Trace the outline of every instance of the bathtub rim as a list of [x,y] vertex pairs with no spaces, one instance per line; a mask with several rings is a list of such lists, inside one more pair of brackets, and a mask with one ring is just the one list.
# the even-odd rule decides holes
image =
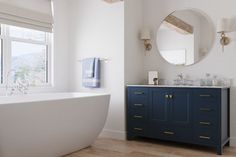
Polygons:
[[[58,101],[63,100],[78,99],[94,97],[108,96],[110,99],[111,95],[112,94],[106,93],[101,93],[83,92],[51,92],[49,93],[37,93],[21,95],[4,96],[0,96],[0,106],[15,104],[33,103],[47,102],[50,101]],[[54,94],[62,94],[60,95],[67,94],[84,94],[86,95],[78,96],[65,97],[57,98],[49,98],[37,100],[20,100],[20,98],[32,96],[34,96],[41,95],[39,96],[47,95],[51,95]],[[9,100],[13,98],[19,99],[19,101],[13,100]],[[3,100],[1,100],[1,98],[10,99],[5,101]],[[1,102],[2,101],[4,102]]]

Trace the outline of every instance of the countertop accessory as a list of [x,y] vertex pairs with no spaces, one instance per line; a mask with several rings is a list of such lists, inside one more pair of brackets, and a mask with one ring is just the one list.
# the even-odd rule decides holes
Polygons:
[[158,85],[158,80],[159,76],[158,78],[158,72],[156,71],[149,71],[148,74],[148,84],[151,85]]

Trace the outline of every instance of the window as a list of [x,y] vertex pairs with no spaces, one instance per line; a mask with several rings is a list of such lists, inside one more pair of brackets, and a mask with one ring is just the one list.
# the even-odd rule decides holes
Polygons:
[[3,84],[10,81],[14,83],[18,81],[27,81],[30,86],[40,86],[49,85],[52,83],[51,76],[51,59],[52,53],[51,49],[52,41],[51,34],[49,33],[23,28],[13,26],[5,25],[1,25],[1,30],[2,34],[1,36],[0,50],[2,50],[1,61],[1,68],[6,76],[0,77],[3,78],[1,82]]
[[0,82],[2,85],[3,81],[3,65],[2,67],[3,61],[3,55],[2,57],[3,51],[3,45],[2,47],[3,43],[3,41],[0,37],[0,72],[1,70],[0,75]]
[[2,57],[3,53],[3,44],[2,33],[1,24],[0,27],[0,82],[2,85],[3,81],[3,65],[2,67],[3,61],[3,55]]

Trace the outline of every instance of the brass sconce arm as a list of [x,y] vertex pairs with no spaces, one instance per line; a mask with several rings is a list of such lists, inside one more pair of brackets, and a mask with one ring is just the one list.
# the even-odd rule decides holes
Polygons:
[[146,51],[150,51],[152,48],[152,44],[151,44],[149,39],[145,39],[144,42],[145,49]]
[[144,46],[146,51],[150,51],[152,49],[151,38],[151,31],[149,29],[145,28],[146,29],[142,29],[142,31],[140,33],[140,39],[144,41]]
[[225,32],[226,33],[227,32],[231,32],[231,19],[223,18],[219,20],[217,24],[217,33],[220,33],[221,35],[220,43],[222,46],[222,50],[224,53],[224,46],[226,46],[230,44],[230,38],[226,36]]

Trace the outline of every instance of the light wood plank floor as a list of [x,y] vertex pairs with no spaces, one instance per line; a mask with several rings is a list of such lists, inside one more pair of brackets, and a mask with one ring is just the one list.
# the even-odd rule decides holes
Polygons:
[[[66,157],[216,157],[215,150],[210,148],[201,147],[193,145],[177,144],[177,143],[158,141],[147,140],[131,141],[125,141],[110,139],[100,138],[90,147],[81,150],[72,154],[65,156]],[[220,157],[236,157],[236,148],[232,147],[226,147],[225,146],[223,155]]]

